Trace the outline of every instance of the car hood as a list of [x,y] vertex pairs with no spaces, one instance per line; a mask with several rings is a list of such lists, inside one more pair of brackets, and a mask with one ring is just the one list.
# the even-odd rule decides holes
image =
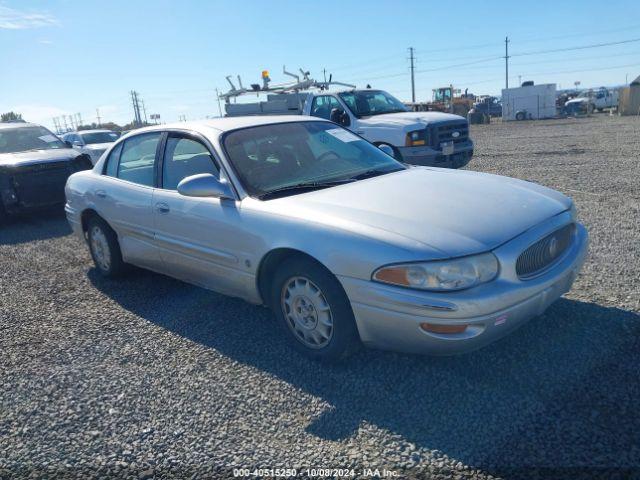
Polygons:
[[397,113],[392,113],[360,118],[359,122],[364,125],[369,126],[383,125],[387,126],[391,125],[396,126],[424,126],[433,124],[438,122],[456,120],[465,120],[462,116],[452,114],[439,112],[401,112]]
[[349,229],[361,234],[374,236],[383,241],[400,244],[405,248],[421,245],[437,250],[441,257],[455,257],[492,250],[541,222],[570,208],[572,203],[570,199],[558,192],[536,184],[506,177],[467,171],[416,167],[398,172],[339,186],[264,202],[280,212]]
[[15,167],[43,163],[66,161],[76,158],[79,154],[78,152],[71,148],[67,148],[63,149],[33,150],[24,152],[8,153],[0,154],[0,167],[6,166]]
[[103,151],[110,147],[112,144],[112,142],[106,142],[108,143],[89,144],[85,146],[86,149],[91,150],[96,150]]

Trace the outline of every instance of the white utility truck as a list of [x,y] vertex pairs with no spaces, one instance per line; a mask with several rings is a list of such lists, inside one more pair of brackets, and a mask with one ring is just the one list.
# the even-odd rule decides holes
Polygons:
[[533,85],[532,82],[528,82],[524,86],[502,90],[502,121],[553,118],[557,116],[556,99],[556,84],[547,84]]
[[604,87],[601,87],[597,90],[590,90],[579,96],[588,98],[591,106],[591,110],[597,110],[600,112],[606,108],[618,108],[618,90],[614,89],[610,90]]
[[[321,117],[338,123],[383,149],[391,148],[395,158],[403,162],[416,165],[458,168],[467,165],[472,158],[474,145],[470,138],[468,121],[462,116],[438,112],[412,112],[400,101],[385,91],[370,88],[360,89],[337,82],[317,82],[309,78],[309,73],[301,70],[303,79],[284,70],[286,74],[295,77],[297,82],[273,87],[269,86],[268,72],[263,72],[263,86],[255,84],[246,90],[238,78],[241,87],[237,89],[227,76],[232,90],[219,96],[225,100],[226,116],[263,115],[288,115],[295,114]],[[267,93],[266,101],[248,103],[231,103],[231,99],[247,93]],[[352,88],[339,91],[328,91],[331,84]]]

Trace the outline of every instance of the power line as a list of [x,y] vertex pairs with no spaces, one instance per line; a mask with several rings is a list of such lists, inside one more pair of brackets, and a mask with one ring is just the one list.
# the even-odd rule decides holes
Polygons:
[[[614,42],[610,42],[555,49],[524,52],[513,54],[508,54],[508,47],[509,39],[505,38],[505,57],[489,57],[468,62],[421,70],[415,70],[415,73],[422,73],[446,70],[474,65],[488,62],[503,58],[505,59],[505,84],[508,84],[508,59],[516,56],[527,56],[558,52],[579,50],[631,43],[640,41],[640,38],[636,39],[631,39]],[[373,77],[363,77],[371,80],[393,78],[406,75],[406,73],[396,73],[392,74],[384,75]]]
[[332,72],[338,70],[350,69],[353,67],[364,65],[369,65],[373,62],[378,62],[382,60],[393,59],[397,60],[397,53],[392,55],[388,55],[377,57],[371,60],[354,63],[345,64],[340,66],[331,68],[327,68],[327,71]]
[[[625,31],[636,30],[640,29],[640,25],[635,25],[607,30],[594,31],[590,30],[587,32],[559,35],[547,37],[544,38],[543,41],[564,39],[568,38],[583,37],[585,36],[592,37],[595,35],[599,35],[613,33],[619,33]],[[517,38],[517,42],[520,44],[525,43],[539,42],[541,40],[539,34],[537,33],[532,36],[526,37],[523,39]]]
[[544,54],[587,49],[592,48],[596,48],[617,45],[639,42],[640,38],[631,39],[614,42],[603,43],[563,48],[547,50],[543,50],[527,52],[518,53],[510,55],[513,57],[518,56],[524,56]]
[[463,63],[450,65],[428,69],[419,70],[415,73],[424,73],[438,71],[445,70],[477,64],[481,63],[485,63],[489,61],[493,61],[498,60],[505,57],[486,57],[488,58],[479,59],[471,62],[467,62]]
[[616,54],[582,57],[560,58],[556,59],[547,59],[539,61],[518,63],[514,64],[512,63],[510,64],[512,68],[517,67],[531,65],[535,65],[557,63],[561,63],[581,61],[588,61],[605,59],[622,57],[635,56],[640,56],[640,52],[627,52],[629,53]]
[[491,47],[497,47],[502,44],[493,42],[491,43],[480,44],[468,46],[454,47],[450,47],[441,49],[425,50],[418,49],[417,52],[424,54],[427,53],[432,53],[447,52],[453,50],[457,51],[464,50],[471,50],[484,48]]
[[573,73],[579,73],[595,71],[603,71],[612,70],[616,69],[640,66],[640,63],[633,64],[629,64],[598,68],[593,68],[577,70],[557,71],[552,71],[532,73],[527,74],[527,76],[542,75],[566,74]]

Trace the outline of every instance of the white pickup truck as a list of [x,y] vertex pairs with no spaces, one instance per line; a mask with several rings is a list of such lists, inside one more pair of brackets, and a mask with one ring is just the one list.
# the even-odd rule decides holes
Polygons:
[[590,93],[591,100],[595,108],[599,111],[609,108],[617,108],[619,101],[619,93],[617,89],[609,89],[602,87],[597,90]]
[[395,158],[403,162],[416,165],[458,168],[467,165],[472,158],[474,145],[469,135],[469,124],[465,118],[457,115],[438,112],[412,112],[400,101],[385,91],[370,89],[357,90],[357,89],[335,92],[323,91],[304,93],[269,94],[266,101],[250,103],[226,103],[226,116],[296,114],[314,116],[328,119],[344,126],[377,146],[388,145],[393,151]]

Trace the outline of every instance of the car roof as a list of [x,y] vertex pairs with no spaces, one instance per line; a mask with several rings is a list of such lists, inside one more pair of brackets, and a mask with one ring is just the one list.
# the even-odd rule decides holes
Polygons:
[[71,132],[67,132],[70,133],[80,134],[89,133],[115,133],[111,130],[105,129],[90,129],[86,130],[83,130]]
[[36,127],[40,127],[40,125],[34,123],[22,122],[0,122],[0,129],[6,129],[10,128],[14,129],[17,128]]
[[241,128],[272,124],[295,122],[315,122],[313,121],[327,122],[327,120],[321,118],[298,115],[274,115],[270,116],[253,116],[225,117],[198,121],[178,122],[141,128],[131,131],[126,135],[152,131],[177,130],[192,130],[204,134],[211,133],[211,130],[216,130],[220,132],[224,132]]

